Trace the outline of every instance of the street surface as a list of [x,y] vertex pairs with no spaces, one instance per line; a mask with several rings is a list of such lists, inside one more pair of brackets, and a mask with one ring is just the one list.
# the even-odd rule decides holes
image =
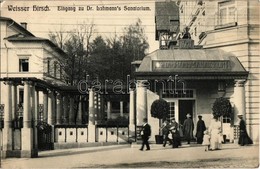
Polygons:
[[195,144],[188,145],[184,145],[177,149],[173,149],[169,146],[164,148],[162,145],[151,144],[151,151],[139,151],[140,145],[119,145],[107,146],[93,147],[74,149],[68,149],[47,151],[39,152],[39,158],[11,158],[2,160],[2,168],[138,168],[142,167],[151,168],[207,168],[211,167],[218,168],[258,168],[259,164],[259,145],[254,145],[241,147],[232,143],[222,145],[222,150],[211,151],[205,152],[203,146]]

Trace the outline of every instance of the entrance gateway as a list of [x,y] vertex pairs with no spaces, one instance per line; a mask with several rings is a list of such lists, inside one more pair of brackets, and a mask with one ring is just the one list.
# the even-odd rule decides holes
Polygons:
[[[179,46],[174,46],[174,48],[165,50],[158,49],[145,57],[140,64],[135,73],[135,78],[137,82],[136,98],[137,102],[136,107],[136,125],[140,127],[143,118],[147,118],[152,127],[152,134],[154,135],[158,134],[159,128],[159,120],[152,117],[151,118],[150,111],[151,104],[157,99],[161,98],[167,101],[170,105],[170,113],[168,117],[169,119],[174,117],[179,124],[183,124],[187,114],[191,114],[194,124],[194,136],[196,131],[196,124],[198,120],[198,115],[202,115],[202,116],[207,128],[209,126],[212,119],[212,106],[215,100],[220,97],[228,98],[234,107],[234,111],[232,117],[223,117],[223,126],[222,130],[227,139],[234,141],[236,134],[236,130],[237,114],[239,114],[240,109],[236,109],[235,107],[241,105],[241,101],[245,101],[244,95],[238,93],[244,91],[244,85],[239,84],[242,82],[245,83],[248,75],[248,73],[236,57],[232,54],[219,49],[204,49],[200,48],[184,49]],[[148,82],[149,86],[145,86],[144,80]],[[172,84],[168,85],[170,81]]]
[[193,119],[195,125],[195,119],[197,119],[192,117],[196,117],[196,113],[195,106],[196,99],[195,90],[189,89],[185,89],[183,90],[177,90],[175,91],[179,93],[177,95],[173,95],[171,96],[166,94],[162,94],[162,98],[166,100],[169,104],[170,108],[169,115],[168,113],[167,119],[170,120],[174,117],[176,121],[180,124],[183,124],[187,114],[189,114],[191,115],[191,119]]

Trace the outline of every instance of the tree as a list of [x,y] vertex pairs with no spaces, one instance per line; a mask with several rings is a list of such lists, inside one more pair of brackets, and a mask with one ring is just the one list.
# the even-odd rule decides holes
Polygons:
[[214,103],[212,108],[213,114],[214,117],[217,118],[218,118],[222,116],[230,116],[232,111],[232,107],[230,102],[227,98],[219,97],[221,98],[217,98]]
[[151,115],[152,117],[165,120],[169,112],[170,108],[168,102],[163,99],[158,99],[154,101],[151,106]]

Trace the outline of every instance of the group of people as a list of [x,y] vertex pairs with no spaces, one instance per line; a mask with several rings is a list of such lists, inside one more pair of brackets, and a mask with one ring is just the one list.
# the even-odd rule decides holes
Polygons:
[[[193,121],[190,114],[187,114],[184,122],[182,126],[177,123],[173,117],[169,123],[166,119],[161,128],[163,135],[163,146],[165,147],[168,140],[170,145],[174,148],[178,148],[181,144],[181,137],[185,138],[188,144],[190,144],[190,142],[193,138],[193,134],[194,126]],[[223,138],[221,127],[221,123],[216,116],[213,118],[208,128],[206,126],[203,120],[201,115],[199,115],[197,125],[196,132],[197,144],[201,144],[205,146],[205,151],[221,149]],[[243,119],[243,115],[237,115],[240,120],[239,127],[239,140],[238,144],[242,146],[253,143],[247,133],[246,128],[245,122]],[[143,141],[140,150],[144,150],[143,149],[146,144],[146,150],[150,150],[149,142],[148,141],[151,135],[151,126],[147,122],[147,118],[145,118],[143,126],[141,132],[142,139]]]

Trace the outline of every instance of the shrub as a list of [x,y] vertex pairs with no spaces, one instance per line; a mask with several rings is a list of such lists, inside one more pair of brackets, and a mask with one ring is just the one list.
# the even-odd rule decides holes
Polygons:
[[214,103],[212,108],[213,114],[214,117],[217,118],[221,117],[222,116],[230,116],[232,111],[231,112],[232,108],[230,101],[228,99],[221,97],[219,98],[217,98]]
[[170,108],[169,109],[169,104],[163,99],[158,99],[154,101],[151,106],[151,116],[155,118],[162,119],[166,119],[168,113]]

